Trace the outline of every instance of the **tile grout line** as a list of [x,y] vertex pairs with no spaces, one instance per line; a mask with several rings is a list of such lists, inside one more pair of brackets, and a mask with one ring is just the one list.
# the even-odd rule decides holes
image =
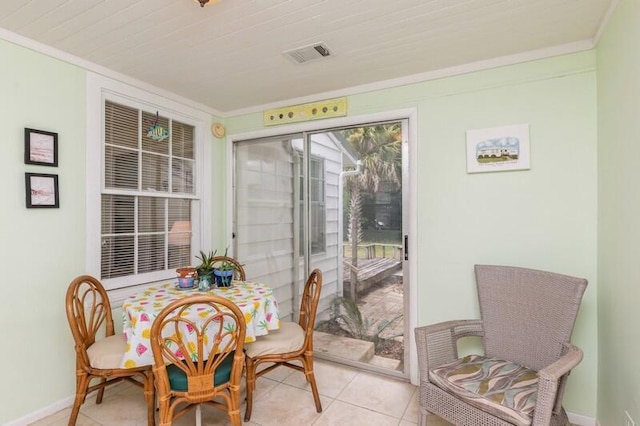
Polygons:
[[407,413],[411,406],[414,398],[416,394],[419,390],[419,387],[416,386],[414,390],[409,399],[408,403],[403,412],[401,419],[401,421],[406,418]]
[[347,388],[362,372],[360,371],[356,371],[356,373],[351,380],[347,382],[343,388],[337,394],[334,399],[344,402],[343,400],[338,399]]

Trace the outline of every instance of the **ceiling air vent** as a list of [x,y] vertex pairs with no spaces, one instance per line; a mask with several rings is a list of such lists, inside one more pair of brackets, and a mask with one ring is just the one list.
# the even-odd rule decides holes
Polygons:
[[284,56],[285,55],[295,62],[300,64],[319,59],[324,58],[331,56],[331,53],[328,47],[323,43],[314,43],[314,44],[306,46],[283,52]]

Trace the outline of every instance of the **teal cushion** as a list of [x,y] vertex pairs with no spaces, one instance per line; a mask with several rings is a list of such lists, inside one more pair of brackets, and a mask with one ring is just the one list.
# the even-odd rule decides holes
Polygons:
[[[175,391],[187,391],[187,376],[180,368],[173,364],[171,364],[166,367],[171,389]],[[234,352],[231,352],[223,361],[214,372],[214,382],[216,386],[228,382],[231,376],[231,371],[233,364]]]

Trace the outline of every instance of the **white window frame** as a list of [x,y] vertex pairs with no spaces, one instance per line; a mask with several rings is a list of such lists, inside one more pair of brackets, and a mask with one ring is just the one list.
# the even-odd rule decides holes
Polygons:
[[[304,167],[300,167],[300,174],[299,178],[308,179],[310,189],[312,180],[317,182],[321,182],[323,199],[320,201],[309,200],[309,223],[311,219],[311,210],[322,210],[324,213],[323,230],[324,236],[322,249],[314,253],[311,249],[310,251],[309,256],[317,256],[326,254],[327,248],[326,225],[327,208],[326,197],[327,186],[326,181],[326,168],[325,163],[326,159],[317,155],[309,154],[309,158],[308,177],[304,175]],[[314,162],[319,163],[322,176],[318,178],[311,176],[311,164]],[[309,224],[309,231],[310,239],[309,243],[311,246],[312,238],[312,227],[310,222]],[[304,211],[303,207],[305,200],[301,198],[299,201],[300,205],[300,212]],[[302,152],[299,152],[301,162],[303,159]],[[299,255],[299,257],[304,257],[304,252],[302,251]],[[311,191],[309,191],[308,197],[311,198]],[[303,227],[304,220],[299,226]]]
[[[86,171],[86,259],[85,264],[87,273],[100,279],[101,271],[101,198],[104,187],[104,109],[105,99],[127,106],[152,112],[158,111],[160,115],[172,118],[189,125],[193,125],[195,129],[195,153],[196,162],[195,185],[195,198],[199,200],[193,202],[192,215],[192,223],[191,262],[197,261],[195,257],[200,247],[211,247],[211,197],[205,195],[211,194],[211,177],[210,166],[211,150],[210,143],[205,143],[205,135],[212,118],[209,114],[156,94],[89,72],[87,76]],[[103,285],[119,301],[136,291],[137,286],[164,281],[176,277],[172,271],[157,271],[149,273],[102,280]]]

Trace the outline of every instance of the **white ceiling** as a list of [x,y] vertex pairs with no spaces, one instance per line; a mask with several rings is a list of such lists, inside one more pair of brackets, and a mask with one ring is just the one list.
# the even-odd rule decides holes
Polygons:
[[[201,8],[194,0],[0,0],[0,27],[205,105],[222,113],[334,92],[349,88],[541,49],[557,52],[590,47],[614,0],[221,0]],[[281,52],[323,41],[335,56],[303,64],[295,64]]]

